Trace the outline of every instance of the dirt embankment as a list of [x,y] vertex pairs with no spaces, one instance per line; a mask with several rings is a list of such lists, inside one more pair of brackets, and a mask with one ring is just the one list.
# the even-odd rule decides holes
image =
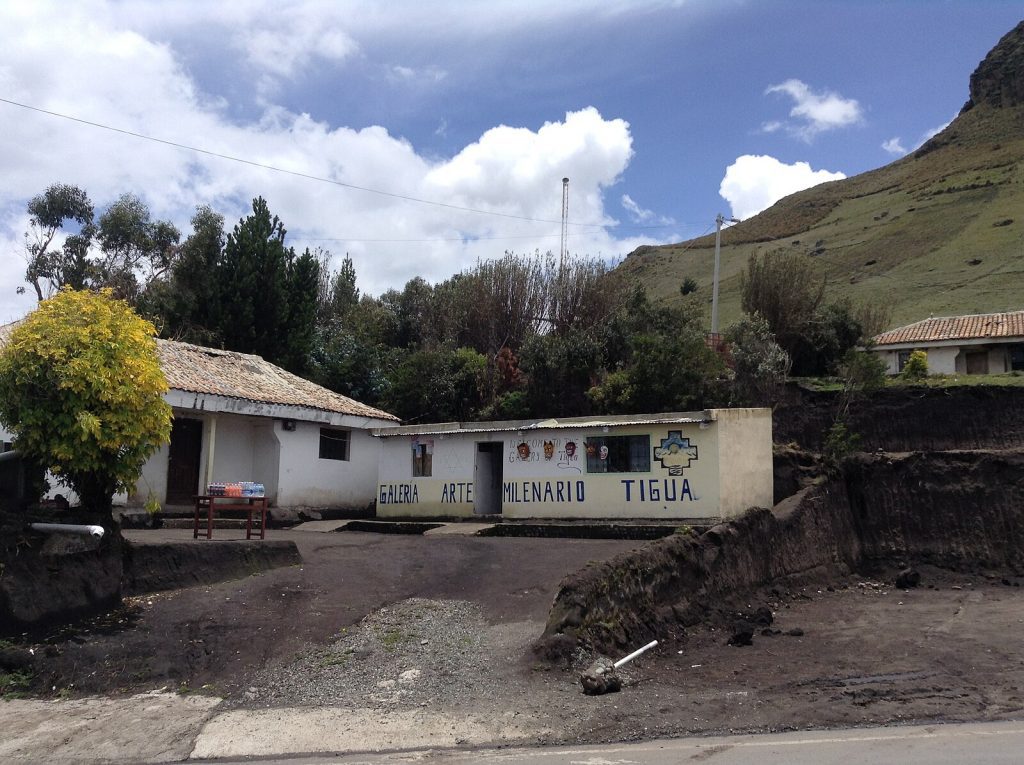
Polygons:
[[301,559],[294,542],[276,541],[247,544],[211,541],[201,546],[182,542],[159,545],[134,545],[124,540],[116,527],[110,528],[100,541],[61,534],[43,534],[26,529],[19,516],[11,515],[3,527],[9,531],[0,558],[0,637],[41,630],[110,610],[120,603],[123,595],[134,595],[239,578],[275,567],[299,563]]
[[[888,388],[878,392],[852,408],[848,429],[859,437],[858,448],[864,451],[882,450],[892,452],[991,449],[1011,449],[1024,447],[1024,387],[994,386],[963,386],[954,388]],[[794,443],[804,450],[820,452],[828,431],[834,420],[836,407],[836,393],[809,391],[792,385],[787,388],[785,399],[775,410],[773,418],[774,441],[778,444]]]
[[536,651],[551,660],[564,659],[579,645],[610,653],[657,638],[672,635],[700,622],[735,620],[739,600],[751,591],[781,579],[823,582],[876,565],[927,563],[959,570],[991,572],[1024,570],[1024,388],[963,388],[954,390],[888,391],[858,410],[851,426],[867,450],[847,458],[828,480],[807,487],[808,479],[822,469],[816,451],[833,418],[834,396],[795,391],[790,402],[776,410],[776,500],[798,491],[771,510],[759,509],[700,534],[677,535],[581,571],[563,581]]

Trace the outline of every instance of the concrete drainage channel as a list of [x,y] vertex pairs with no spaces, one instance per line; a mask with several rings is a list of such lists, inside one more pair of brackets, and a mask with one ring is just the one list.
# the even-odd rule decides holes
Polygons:
[[[555,523],[497,522],[472,531],[473,536],[490,537],[571,538],[584,539],[622,539],[653,540],[667,537],[678,531],[680,526],[659,524],[591,523]],[[449,527],[454,531],[460,527],[461,523],[376,520],[356,520],[347,522],[335,531],[342,532],[363,532],[422,535],[431,530]]]

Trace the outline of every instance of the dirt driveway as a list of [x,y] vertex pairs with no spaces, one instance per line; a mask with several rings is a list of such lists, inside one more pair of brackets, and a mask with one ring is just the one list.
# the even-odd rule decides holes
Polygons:
[[[770,590],[751,597],[749,606],[769,605],[781,634],[755,635],[752,646],[731,647],[721,629],[703,628],[664,644],[628,668],[624,692],[597,698],[582,696],[574,673],[540,666],[527,649],[540,633],[558,583],[566,573],[644,543],[618,541],[415,536],[271,531],[268,537],[296,540],[305,562],[237,581],[134,599],[124,613],[97,630],[79,630],[52,645],[49,684],[55,693],[113,693],[162,687],[205,691],[226,698],[221,708],[240,740],[250,736],[239,720],[256,720],[253,736],[267,723],[251,712],[300,707],[308,709],[307,722],[331,710],[332,726],[379,733],[386,746],[406,744],[426,728],[444,732],[448,744],[518,741],[562,742],[623,740],[698,732],[758,731],[916,721],[1019,719],[1024,713],[1024,602],[1019,579],[986,578],[924,568],[921,589],[894,590],[889,572],[835,582],[832,587]],[[135,541],[183,537],[179,532],[128,532]]]

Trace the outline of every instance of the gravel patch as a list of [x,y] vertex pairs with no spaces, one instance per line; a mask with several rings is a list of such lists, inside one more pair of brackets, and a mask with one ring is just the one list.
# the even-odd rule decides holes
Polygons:
[[456,707],[471,700],[474,706],[508,699],[508,683],[520,682],[521,661],[531,640],[539,633],[539,626],[531,621],[490,625],[477,605],[466,601],[413,598],[379,609],[352,627],[342,631],[329,647],[310,647],[289,664],[264,669],[254,677],[251,685],[238,703],[247,706],[325,705],[373,708]]

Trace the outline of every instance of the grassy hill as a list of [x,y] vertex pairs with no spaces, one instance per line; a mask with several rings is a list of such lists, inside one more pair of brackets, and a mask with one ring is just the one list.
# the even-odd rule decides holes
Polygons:
[[[827,183],[782,199],[766,211],[722,232],[721,325],[725,327],[740,317],[739,277],[752,253],[784,249],[799,252],[819,262],[828,275],[828,297],[883,301],[891,306],[893,327],[933,315],[980,313],[1024,308],[1024,21],[1002,39],[971,77],[971,98],[954,122],[912,154],[879,169],[843,180]],[[687,276],[697,280],[700,288],[694,297],[710,311],[714,234],[679,244],[639,248],[619,268],[642,281],[652,297],[672,302],[683,300],[678,289]]]

